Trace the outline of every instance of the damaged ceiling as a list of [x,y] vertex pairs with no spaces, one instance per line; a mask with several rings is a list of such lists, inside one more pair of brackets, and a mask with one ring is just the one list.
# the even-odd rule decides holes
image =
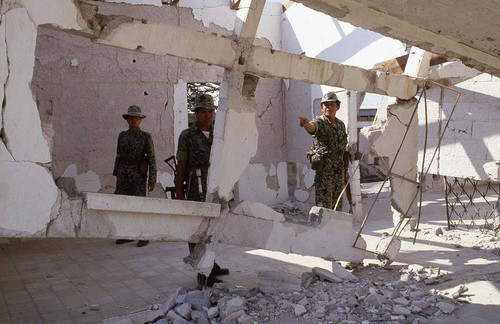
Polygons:
[[397,1],[375,0],[295,0],[308,7],[357,26],[377,32],[386,36],[398,39],[406,43],[423,49],[436,54],[441,54],[451,58],[459,58],[466,65],[500,77],[500,24],[499,20],[500,2],[485,0],[468,1],[464,0],[415,0]]

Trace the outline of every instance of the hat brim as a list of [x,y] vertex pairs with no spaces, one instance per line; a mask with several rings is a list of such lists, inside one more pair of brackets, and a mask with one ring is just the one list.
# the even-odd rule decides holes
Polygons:
[[135,117],[140,117],[142,119],[146,118],[146,115],[135,113],[129,113],[131,114],[126,113],[128,114],[123,114],[122,117],[126,120],[128,116]]
[[193,107],[193,111],[195,111],[200,108],[203,108],[211,110],[215,110],[216,108],[216,106],[214,105],[206,104],[200,103],[202,104],[198,104]]
[[341,101],[337,99],[336,100],[330,99],[326,100],[321,101],[321,104],[327,102],[336,102],[340,103]]

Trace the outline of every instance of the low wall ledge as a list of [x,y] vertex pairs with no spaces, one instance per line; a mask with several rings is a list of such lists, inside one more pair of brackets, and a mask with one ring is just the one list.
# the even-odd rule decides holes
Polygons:
[[87,210],[100,210],[118,212],[167,215],[189,216],[210,217],[219,217],[221,205],[212,203],[199,202],[183,200],[176,200],[120,195],[96,193],[83,193]]

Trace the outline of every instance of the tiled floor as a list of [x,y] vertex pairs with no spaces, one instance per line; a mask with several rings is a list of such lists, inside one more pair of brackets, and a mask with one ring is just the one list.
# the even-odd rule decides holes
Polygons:
[[[0,245],[0,323],[94,323],[113,316],[127,313],[143,306],[161,302],[179,286],[190,287],[196,284],[194,271],[184,266],[182,259],[187,253],[187,243],[151,242],[147,247],[137,248],[134,243],[115,245],[113,240],[87,239],[44,239],[42,240],[29,240]],[[225,279],[231,282],[252,287],[257,284],[257,271],[271,269],[299,273],[306,271],[312,266],[319,265],[328,266],[328,262],[315,258],[294,257],[307,262],[307,266],[272,259],[252,254],[252,249],[229,246],[219,246],[221,265],[231,268],[232,274]],[[90,310],[93,304],[99,304],[99,310]]]
[[[178,287],[191,287],[195,285],[196,274],[182,263],[182,259],[188,252],[187,243],[151,242],[147,247],[137,248],[134,243],[115,245],[113,240],[91,239],[39,239],[0,243],[0,323],[98,323],[107,318],[128,313],[143,306],[161,302]],[[224,277],[224,281],[249,287],[257,286],[257,271],[270,270],[299,274],[316,266],[330,268],[330,263],[321,259],[239,247],[220,245],[217,252],[219,263],[231,270],[231,275]],[[449,244],[420,239],[415,246],[408,240],[404,241],[399,261],[403,263],[418,263],[429,266],[439,264],[444,270],[469,272],[487,268],[470,263],[479,258],[487,263],[488,271],[495,265],[495,257],[491,252],[462,249],[459,253]],[[490,323],[489,321],[500,318],[500,296],[498,283],[481,281],[473,290],[480,291],[484,298],[462,312],[464,322]],[[381,232],[391,227],[391,218],[386,216],[390,209],[387,197],[378,204],[364,232],[370,248],[378,241]],[[442,224],[445,220],[442,200],[438,194],[426,194],[425,223]],[[91,310],[91,305],[98,305],[98,310]],[[364,204],[368,204],[370,199],[365,199]],[[490,295],[484,297],[487,290]]]

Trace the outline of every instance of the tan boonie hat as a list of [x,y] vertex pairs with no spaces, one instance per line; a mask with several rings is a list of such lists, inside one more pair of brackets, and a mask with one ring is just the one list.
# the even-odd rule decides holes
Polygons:
[[324,94],[322,98],[321,104],[325,102],[336,102],[340,103],[340,101],[337,96],[334,92],[329,92],[325,94]]
[[213,97],[211,95],[202,93],[203,94],[200,94],[196,95],[193,109],[194,111],[199,108],[203,108],[211,110],[215,110],[216,106],[215,108]]
[[139,106],[135,105],[131,105],[128,109],[127,113],[122,115],[123,119],[127,119],[128,116],[136,116],[142,118],[140,119],[146,118],[146,115],[142,114],[141,108]]

